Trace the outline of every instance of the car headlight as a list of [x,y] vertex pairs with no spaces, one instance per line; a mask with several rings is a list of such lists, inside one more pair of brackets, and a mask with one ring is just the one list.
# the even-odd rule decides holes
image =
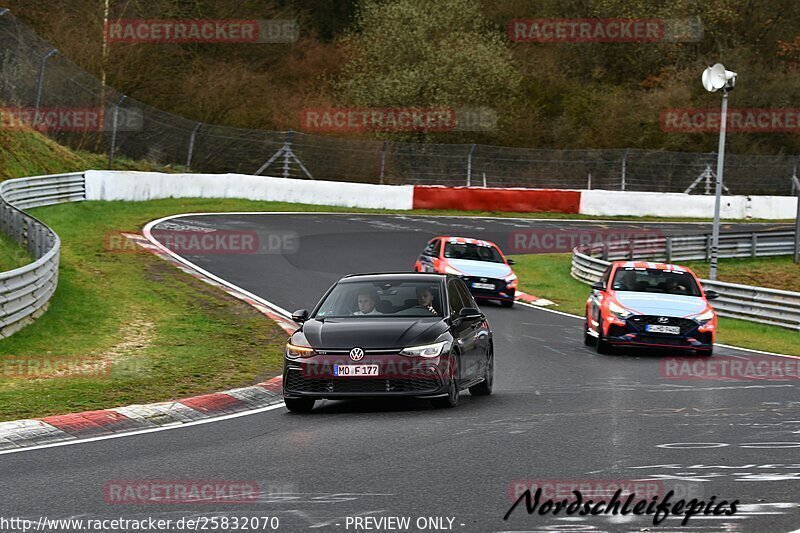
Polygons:
[[436,357],[440,355],[449,342],[445,341],[441,341],[441,342],[425,345],[410,347],[401,350],[400,354],[405,356],[428,357]]
[[505,282],[509,283],[513,281],[517,280],[517,278],[516,274],[512,273],[504,278],[503,278]]
[[694,320],[701,324],[705,324],[713,319],[716,313],[711,308],[702,313],[694,317],[693,316]]
[[317,354],[311,347],[307,346],[300,346],[289,342],[286,346],[285,353],[288,358],[308,358]]
[[449,265],[445,265],[444,271],[448,274],[459,275],[463,275],[463,273]]
[[627,318],[633,314],[632,312],[624,308],[612,301],[608,305],[609,312],[618,318],[623,319]]

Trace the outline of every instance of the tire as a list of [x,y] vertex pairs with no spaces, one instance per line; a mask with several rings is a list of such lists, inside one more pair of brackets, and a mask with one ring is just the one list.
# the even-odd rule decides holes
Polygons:
[[316,402],[314,399],[308,398],[285,398],[284,401],[287,408],[290,412],[297,413],[309,413],[313,408]]
[[593,346],[595,343],[595,338],[588,334],[588,323],[585,322],[584,325],[584,334],[583,332],[584,344],[587,346]]
[[596,350],[598,354],[608,355],[612,353],[613,349],[610,343],[602,338],[601,334],[596,340]]
[[493,389],[494,367],[493,347],[490,346],[486,370],[484,376],[484,381],[469,388],[470,393],[474,396],[486,396],[491,395]]
[[514,300],[500,300],[500,305],[503,307],[511,308],[514,304]]
[[453,356],[454,366],[449,382],[448,391],[448,395],[445,397],[434,398],[430,400],[434,407],[441,408],[452,408],[457,406],[459,397],[460,388],[458,380],[458,373],[459,367],[458,356]]

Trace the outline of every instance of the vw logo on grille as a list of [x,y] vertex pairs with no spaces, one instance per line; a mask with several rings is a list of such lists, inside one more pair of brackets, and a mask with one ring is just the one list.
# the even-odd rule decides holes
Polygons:
[[349,355],[349,356],[353,361],[357,361],[361,360],[364,356],[364,350],[359,347],[355,347],[350,350]]
[[660,317],[657,319],[658,323],[665,324],[669,322],[671,320],[667,317]]

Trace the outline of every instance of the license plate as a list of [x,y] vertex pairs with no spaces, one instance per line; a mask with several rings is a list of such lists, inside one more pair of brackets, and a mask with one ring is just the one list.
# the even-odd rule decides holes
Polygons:
[[378,374],[379,365],[334,365],[333,369],[335,376],[377,376]]
[[646,325],[646,332],[661,333],[676,334],[680,334],[680,326],[655,325]]
[[473,284],[472,282],[472,287],[477,289],[494,290],[495,287],[494,284],[486,283],[482,283],[474,282]]

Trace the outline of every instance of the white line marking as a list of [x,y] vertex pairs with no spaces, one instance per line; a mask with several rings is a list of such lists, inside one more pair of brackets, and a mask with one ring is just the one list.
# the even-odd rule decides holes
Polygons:
[[4,450],[0,451],[0,455],[25,452],[48,448],[64,446],[125,437],[176,429],[232,419],[273,410],[284,407],[284,402],[269,406],[227,415],[175,425],[171,425],[154,428],[150,428],[115,434],[68,441],[45,444],[17,449]]

